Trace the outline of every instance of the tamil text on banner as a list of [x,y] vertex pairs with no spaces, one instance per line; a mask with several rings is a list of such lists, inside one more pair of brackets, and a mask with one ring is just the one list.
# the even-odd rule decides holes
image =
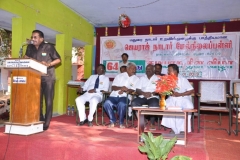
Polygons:
[[101,37],[100,44],[101,44],[100,59],[100,63],[106,64],[106,75],[110,77],[115,77],[118,73],[122,53],[127,53],[129,56],[129,61],[134,62],[137,66],[137,75],[140,76],[145,73],[145,68],[147,64],[154,64],[161,63],[163,66],[163,73],[167,74],[167,65],[173,63],[178,65],[180,69],[180,74],[189,79],[238,79],[239,55],[239,35],[236,33],[221,34],[223,33],[214,33],[205,35],[199,34],[177,35],[162,35],[130,36],[123,36]]

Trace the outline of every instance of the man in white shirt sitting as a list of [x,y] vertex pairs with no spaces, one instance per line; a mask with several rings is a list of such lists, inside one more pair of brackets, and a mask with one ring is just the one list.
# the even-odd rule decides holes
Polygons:
[[127,67],[125,66],[121,66],[120,69],[120,73],[126,72],[127,71]]
[[[105,71],[105,67],[103,64],[99,64],[97,68],[97,74],[95,75],[91,75],[85,83],[84,86],[79,88],[78,92],[82,93],[82,91],[87,91],[82,95],[80,96],[75,99],[79,114],[80,122],[80,126],[83,125],[88,122],[88,126],[91,127],[93,126],[92,122],[94,113],[95,113],[97,105],[102,101],[102,91],[108,91],[109,87],[109,78],[104,75]],[[89,112],[88,119],[86,118],[85,107],[85,103],[88,102],[89,102]]]
[[130,93],[136,90],[136,85],[138,82],[139,78],[135,75],[136,73],[136,66],[135,64],[130,62],[127,66],[127,72],[122,73],[117,75],[114,80],[112,84],[112,91],[109,98],[106,100],[104,104],[104,108],[108,115],[110,119],[110,125],[107,127],[111,128],[114,127],[116,122],[116,118],[114,112],[114,107],[116,107],[119,117],[120,128],[125,128],[124,123],[124,116],[126,112],[127,93]]
[[[179,67],[175,64],[169,64],[168,67],[168,74],[175,74],[178,78],[177,86],[178,88],[173,91],[173,94],[168,97],[166,101],[166,106],[167,108],[172,107],[180,107],[183,109],[193,109],[193,104],[191,98],[191,94],[194,93],[194,90],[192,86],[186,78],[182,77],[179,73]],[[183,117],[173,116],[163,116],[162,121],[162,125],[172,129],[172,130],[175,134],[179,134],[179,133],[184,131],[184,119]],[[191,120],[191,115],[188,115],[188,132],[191,132],[191,125],[190,118]]]
[[158,63],[154,65],[155,71],[156,76],[157,75],[163,76],[166,74],[162,74],[162,64]]
[[[133,107],[136,106],[140,107],[140,106],[144,105],[148,105],[148,107],[159,107],[159,99],[158,95],[155,94],[156,86],[156,81],[159,79],[157,75],[154,74],[154,66],[150,64],[146,66],[146,75],[140,78],[140,80],[136,87],[136,92],[140,96],[134,99],[133,99],[132,103],[131,103]],[[155,130],[155,116],[150,116],[151,125],[150,130]]]

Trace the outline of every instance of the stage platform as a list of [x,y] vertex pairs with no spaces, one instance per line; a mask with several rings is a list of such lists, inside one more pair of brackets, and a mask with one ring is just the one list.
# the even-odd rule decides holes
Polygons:
[[[121,129],[117,126],[110,129],[105,126],[98,126],[88,127],[87,124],[83,126],[76,126],[75,117],[71,116],[64,115],[52,118],[50,128],[46,131],[31,135],[25,136],[9,134],[4,134],[4,127],[0,127],[0,136],[1,146],[0,159],[2,159],[4,155],[7,146],[6,159],[17,160],[17,159],[38,160],[42,159],[51,160],[56,159],[67,160],[71,159],[92,160],[109,160],[107,159],[116,160],[131,160],[135,159],[140,160],[147,160],[147,156],[139,152],[138,148],[139,144],[137,142],[137,131],[133,128],[129,128]],[[185,155],[191,157],[195,160],[203,160],[208,158],[204,146],[204,135],[202,130],[200,133],[189,133],[189,141],[187,146],[175,145],[168,157],[172,157],[176,155]]]

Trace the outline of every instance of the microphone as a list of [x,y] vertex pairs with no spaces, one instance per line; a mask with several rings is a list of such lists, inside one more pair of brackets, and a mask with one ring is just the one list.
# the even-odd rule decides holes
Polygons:
[[24,46],[26,45],[33,44],[33,41],[32,40],[28,40],[25,42],[23,42],[20,48],[19,54],[19,58],[21,58],[22,57],[23,47]]
[[33,44],[33,41],[31,40],[27,40],[27,41],[22,43],[22,46],[30,44]]

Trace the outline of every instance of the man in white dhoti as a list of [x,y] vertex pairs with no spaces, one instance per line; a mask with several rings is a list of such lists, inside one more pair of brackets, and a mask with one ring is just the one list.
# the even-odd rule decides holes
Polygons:
[[[191,94],[194,93],[194,90],[192,86],[186,78],[182,77],[179,73],[179,67],[175,64],[171,64],[169,65],[168,66],[168,74],[175,74],[178,78],[177,87],[178,87],[173,93],[166,101],[166,106],[167,108],[172,107],[176,107],[176,106],[180,107],[184,110],[185,109],[193,109],[193,104],[191,98]],[[184,119],[183,117],[175,116],[163,116],[162,123],[162,125],[172,129],[172,130],[175,134],[179,134],[179,133],[184,131]],[[188,115],[188,132],[191,132],[191,127],[190,123],[191,115]]]

